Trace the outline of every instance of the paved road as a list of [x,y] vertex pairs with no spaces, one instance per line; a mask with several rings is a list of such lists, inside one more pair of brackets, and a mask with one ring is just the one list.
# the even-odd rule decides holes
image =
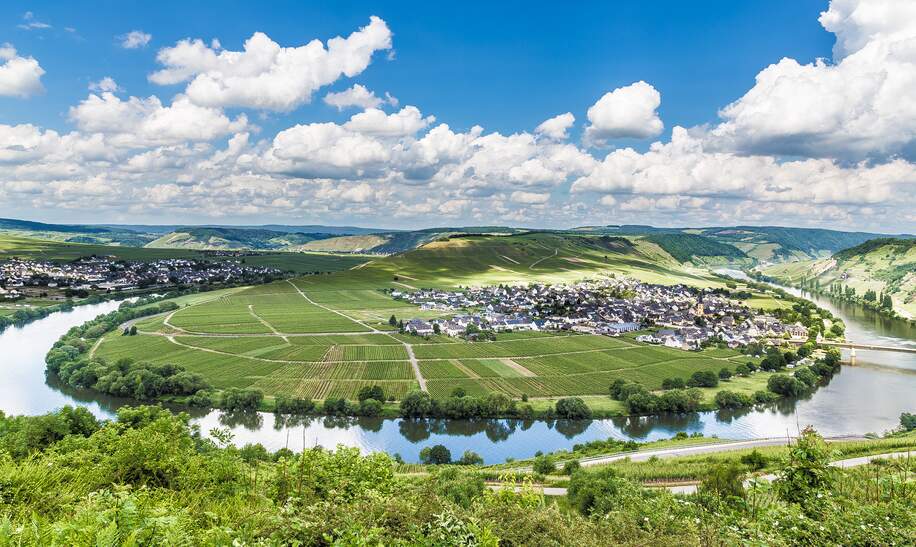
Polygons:
[[[889,458],[901,458],[910,456],[910,452],[895,452],[852,458],[831,462],[831,466],[845,469],[865,465],[876,459]],[[672,493],[679,494],[692,494],[697,492],[697,484],[690,484],[688,485],[669,486],[664,488]],[[567,489],[560,487],[543,487],[541,489],[546,496],[563,496],[567,495]],[[744,482],[745,487],[751,486],[752,481],[765,481],[770,482],[776,479],[776,474],[766,474],[749,479]],[[487,486],[494,490],[504,489],[505,486],[498,484],[491,484]],[[511,489],[516,492],[521,491],[521,487],[516,486]]]
[[[612,455],[581,458],[578,460],[581,466],[586,467],[606,464],[627,459],[631,461],[646,461],[653,457],[661,459],[694,455],[773,446],[784,446],[793,441],[795,437],[779,437],[705,444],[692,446],[632,452],[626,452]],[[842,441],[856,441],[867,440],[863,437],[853,436],[827,438],[827,442]],[[513,470],[520,471],[531,471],[531,467],[518,467]]]

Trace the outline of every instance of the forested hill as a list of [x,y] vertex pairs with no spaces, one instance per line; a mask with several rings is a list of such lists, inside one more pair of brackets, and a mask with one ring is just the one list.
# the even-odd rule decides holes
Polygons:
[[689,261],[706,262],[718,262],[725,263],[748,258],[746,254],[734,246],[722,243],[710,238],[698,235],[681,233],[654,233],[644,237],[644,239],[658,245],[682,264]]

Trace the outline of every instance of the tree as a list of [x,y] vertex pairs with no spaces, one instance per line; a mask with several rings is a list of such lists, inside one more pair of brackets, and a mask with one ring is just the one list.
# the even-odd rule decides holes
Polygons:
[[134,336],[137,335],[138,331],[136,325],[132,325],[130,328],[130,336]]
[[558,400],[555,405],[556,413],[558,417],[568,419],[587,419],[591,417],[591,411],[584,401],[580,398],[576,397],[564,398]]
[[714,387],[718,386],[719,380],[715,373],[707,370],[708,371],[697,371],[693,373],[687,383],[688,386],[693,387]]
[[901,428],[905,431],[911,431],[916,430],[916,414],[904,412],[900,416],[900,424]]
[[451,393],[451,397],[460,398],[462,398],[466,396],[466,390],[463,388],[459,386],[454,388]]
[[439,323],[437,322],[435,323],[433,323],[433,330],[434,334],[438,335],[441,333],[441,329]]
[[431,447],[426,447],[422,449],[419,456],[422,463],[432,465],[439,465],[451,463],[451,454],[448,448],[440,444],[438,444]]
[[750,370],[747,366],[746,364],[740,364],[736,366],[735,373],[740,376],[745,377],[750,375]]
[[369,399],[373,399],[377,401],[385,401],[385,396],[383,388],[377,385],[372,385],[370,386],[364,386],[359,389],[357,398],[361,402]]
[[457,462],[458,464],[463,465],[481,465],[484,463],[483,459],[480,455],[475,452],[471,450],[466,450],[463,454],[461,458]]
[[727,390],[720,390],[715,397],[715,403],[719,408],[724,409],[740,408],[752,405],[752,400],[745,395],[735,392]]
[[666,390],[677,389],[682,389],[686,387],[686,383],[684,379],[679,377],[672,378],[667,378],[663,380],[662,385],[662,389]]
[[360,401],[359,411],[361,416],[377,416],[381,414],[383,408],[381,402],[373,398],[369,398]]
[[798,396],[804,393],[807,388],[802,382],[795,378],[782,374],[775,374],[769,378],[767,385],[768,390],[779,395],[790,397]]
[[393,327],[395,327],[398,325],[398,321],[395,315],[393,313],[388,320],[388,324]]
[[563,468],[563,474],[570,476],[581,468],[581,463],[577,460],[569,460],[564,463]]
[[428,393],[418,390],[414,390],[405,395],[400,404],[400,411],[402,416],[407,417],[424,417],[432,413],[433,407],[433,402]]
[[732,376],[732,371],[726,367],[724,367],[719,371],[718,375],[721,380],[729,380]]

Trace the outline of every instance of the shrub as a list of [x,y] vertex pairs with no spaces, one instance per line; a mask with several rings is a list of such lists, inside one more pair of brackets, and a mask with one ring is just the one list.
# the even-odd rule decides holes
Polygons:
[[731,370],[725,367],[724,367],[719,371],[718,376],[721,380],[729,380],[732,376],[733,374]]
[[564,463],[563,468],[563,474],[570,476],[581,468],[581,463],[577,460],[569,460]]
[[667,378],[663,380],[662,385],[662,389],[666,390],[677,389],[682,389],[686,388],[686,381],[682,378],[676,377],[674,378]]
[[580,398],[576,397],[564,398],[558,400],[555,405],[556,413],[558,417],[568,419],[587,419],[591,417],[591,411],[584,401]]
[[740,376],[745,377],[749,375],[751,371],[749,367],[745,364],[738,364],[735,369],[735,373]]
[[543,455],[535,456],[533,463],[532,468],[535,473],[546,475],[553,473],[556,469],[555,463],[552,457]]
[[581,469],[573,473],[570,479],[567,494],[570,505],[584,515],[605,514],[615,509],[620,495],[629,486],[627,481],[619,476],[615,469],[607,467],[594,472],[589,472]]
[[778,496],[785,501],[798,503],[808,500],[818,493],[832,486],[834,479],[834,471],[830,465],[830,450],[824,441],[813,428],[807,427],[800,435],[795,445],[789,448],[788,455],[774,482]]
[[434,488],[439,495],[463,508],[469,508],[476,499],[483,495],[486,489],[485,483],[479,475],[462,471],[455,468],[444,468],[434,474],[433,479]]
[[711,465],[699,486],[699,491],[705,493],[713,495],[720,498],[735,497],[739,497],[743,498],[745,494],[743,483],[743,471],[741,467],[734,462]]
[[753,471],[757,471],[765,468],[769,459],[756,449],[751,452],[740,457],[740,462]]

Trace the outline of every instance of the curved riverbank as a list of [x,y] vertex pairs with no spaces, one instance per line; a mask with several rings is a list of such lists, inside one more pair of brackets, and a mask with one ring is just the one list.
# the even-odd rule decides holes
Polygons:
[[[898,363],[871,363],[867,352],[859,352],[856,367],[844,367],[830,382],[811,395],[797,400],[784,400],[764,408],[644,417],[620,417],[596,420],[468,420],[314,417],[289,421],[278,420],[273,413],[235,413],[186,409],[204,433],[215,427],[229,430],[235,444],[260,443],[273,450],[285,447],[296,450],[317,445],[332,447],[338,444],[358,447],[365,452],[380,451],[399,454],[407,461],[418,461],[420,449],[437,444],[446,445],[454,455],[471,449],[481,455],[487,464],[531,457],[539,450],[570,449],[574,444],[611,438],[647,441],[668,438],[681,431],[731,439],[751,439],[796,433],[806,425],[812,425],[826,437],[886,431],[896,426],[901,411],[912,411],[912,394],[916,392],[916,367]],[[0,352],[5,358],[0,370],[0,409],[9,414],[43,414],[67,404],[83,404],[99,417],[111,417],[118,407],[136,402],[63,386],[44,376],[44,358],[53,343],[72,326],[81,324],[96,316],[116,309],[118,302],[108,302],[59,313],[22,327],[14,327],[0,335]],[[871,323],[861,324],[859,316],[844,316],[851,333],[877,327]]]

